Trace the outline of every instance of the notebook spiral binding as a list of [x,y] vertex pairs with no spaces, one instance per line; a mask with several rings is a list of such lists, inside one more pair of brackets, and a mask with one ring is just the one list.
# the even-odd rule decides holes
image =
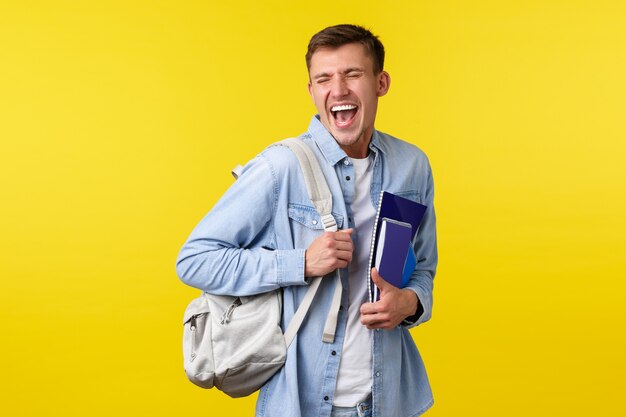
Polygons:
[[369,302],[376,302],[374,293],[375,291],[374,286],[371,280],[371,269],[373,266],[373,261],[375,246],[375,241],[379,220],[382,204],[383,195],[384,191],[381,191],[379,197],[378,205],[377,207],[375,219],[373,227],[372,232],[369,257],[367,272],[367,280],[369,292]]

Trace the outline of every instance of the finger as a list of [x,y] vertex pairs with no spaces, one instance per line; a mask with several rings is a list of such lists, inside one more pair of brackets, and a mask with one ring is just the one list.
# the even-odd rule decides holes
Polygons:
[[335,256],[336,256],[336,261],[339,261],[348,263],[352,262],[352,253],[350,252],[337,252]]
[[360,313],[363,315],[369,315],[378,313],[378,309],[376,303],[365,303],[361,305],[360,309]]
[[352,231],[354,229],[345,229],[347,230],[343,230],[335,232],[334,235],[335,240],[347,241],[351,241],[351,237]]
[[350,253],[354,252],[354,245],[351,244],[353,243],[347,242],[340,242],[335,245],[335,250],[338,252],[345,252]]
[[360,321],[363,325],[368,326],[375,325],[375,324],[380,322],[381,320],[382,319],[378,318],[376,313],[372,314],[361,314],[360,317]]
[[336,268],[340,269],[345,268],[348,266],[349,262],[349,260],[338,259],[336,262]]
[[378,272],[376,268],[372,268],[371,273],[372,280],[377,287],[382,291],[385,291],[396,287],[391,284],[384,280],[384,279]]
[[371,330],[382,329],[387,330],[391,329],[395,327],[392,322],[388,321],[383,321],[385,322],[379,322],[369,325],[365,326]]
[[367,326],[378,327],[382,327],[387,326],[391,324],[392,317],[388,314],[377,312],[379,313],[365,314],[361,314],[360,319],[361,323]]
[[335,245],[335,248],[338,250],[347,251],[352,252],[354,248],[352,241],[337,241]]
[[373,314],[375,315],[361,315],[360,319],[361,323],[369,329],[386,328],[390,328],[391,324],[390,320],[383,318],[379,315]]
[[352,252],[350,251],[337,251],[336,254],[335,254],[338,261],[343,261],[348,262],[348,263],[352,261]]

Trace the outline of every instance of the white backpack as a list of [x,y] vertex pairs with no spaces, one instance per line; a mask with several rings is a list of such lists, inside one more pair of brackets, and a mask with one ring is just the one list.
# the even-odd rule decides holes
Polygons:
[[[284,365],[287,351],[306,315],[322,279],[318,277],[311,280],[304,298],[283,335],[280,325],[282,312],[282,289],[253,296],[243,297],[212,295],[205,292],[189,304],[184,315],[183,350],[185,371],[191,382],[203,388],[215,387],[232,397],[246,396],[256,391]],[[287,146],[297,157],[303,173],[309,197],[321,217],[325,231],[337,231],[337,224],[331,213],[332,197],[318,162],[312,150],[300,139],[290,138],[276,143],[270,146]],[[335,273],[335,290],[322,337],[323,342],[333,343],[342,290],[338,269]],[[233,172],[236,178],[239,172],[236,168]]]

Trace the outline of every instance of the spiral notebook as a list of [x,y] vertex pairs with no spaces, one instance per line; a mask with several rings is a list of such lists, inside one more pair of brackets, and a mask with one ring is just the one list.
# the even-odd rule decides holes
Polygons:
[[426,206],[382,190],[380,197],[371,241],[369,263],[367,275],[370,302],[378,301],[379,297],[378,290],[371,280],[371,267],[376,266],[377,260],[382,261],[387,260],[387,265],[383,264],[379,270],[380,275],[387,281],[400,288],[404,287],[415,269],[416,261],[412,243],[416,235],[427,208]]

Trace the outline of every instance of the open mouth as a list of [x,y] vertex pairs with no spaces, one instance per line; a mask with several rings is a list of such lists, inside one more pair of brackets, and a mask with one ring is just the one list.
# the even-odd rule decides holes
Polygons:
[[354,119],[358,111],[358,106],[350,104],[340,105],[331,107],[331,113],[333,117],[336,127],[346,127],[350,125]]

